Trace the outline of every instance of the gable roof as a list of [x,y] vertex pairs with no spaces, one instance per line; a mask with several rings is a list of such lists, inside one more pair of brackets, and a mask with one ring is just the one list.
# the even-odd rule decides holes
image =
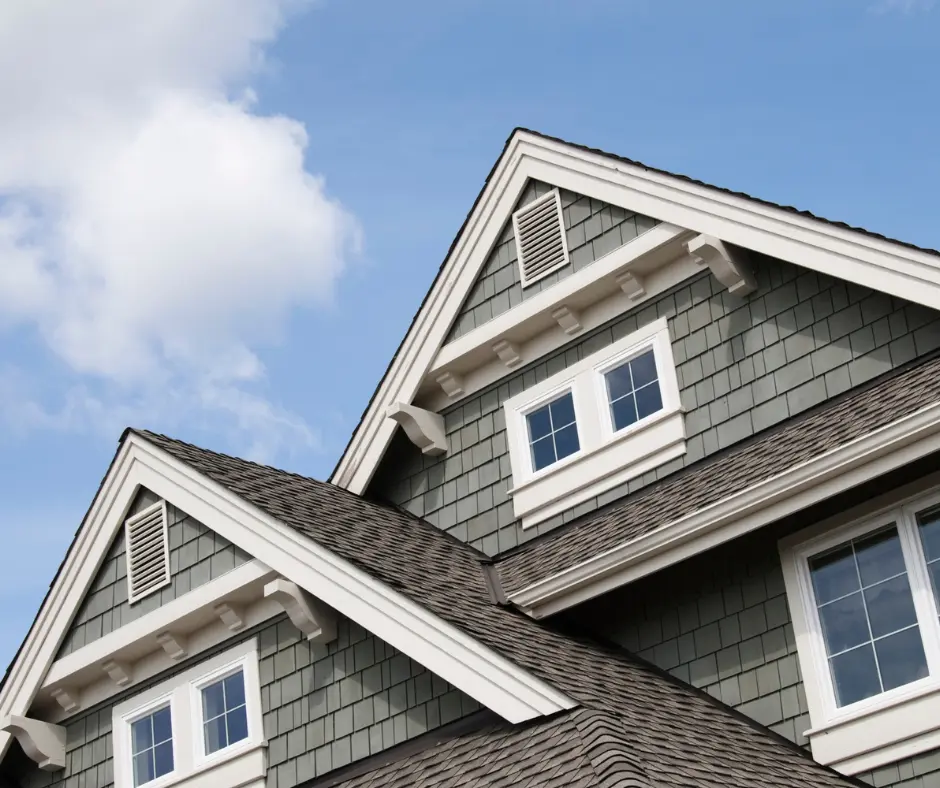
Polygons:
[[526,182],[533,178],[688,229],[713,235],[734,244],[940,310],[940,253],[870,231],[646,165],[618,155],[517,127],[511,134],[452,243],[403,340],[390,361],[329,480],[356,492],[364,491],[396,428],[385,416],[386,408],[395,401],[411,402],[462,305]]
[[824,456],[828,452],[862,438],[940,402],[940,357],[935,357],[830,401],[748,441],[731,446],[729,452],[709,457],[583,519],[576,520],[503,555],[497,563],[504,587],[509,596],[572,570],[611,551],[658,532],[673,528],[675,523],[787,471]]
[[149,432],[137,432],[139,436],[309,539],[328,547],[344,560],[354,561],[373,576],[395,583],[401,593],[553,686],[588,709],[615,716],[638,767],[656,776],[656,785],[713,787],[724,786],[842,786],[859,784],[814,761],[808,753],[715,700],[620,649],[562,631],[493,602],[487,597],[479,554],[419,518],[365,500],[329,484],[213,452]]

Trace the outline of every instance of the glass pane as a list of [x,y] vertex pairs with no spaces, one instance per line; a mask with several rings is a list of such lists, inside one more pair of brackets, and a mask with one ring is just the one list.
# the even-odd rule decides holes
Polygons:
[[173,771],[174,764],[172,742],[168,741],[157,745],[154,749],[154,773],[155,777],[160,777]]
[[935,599],[939,608],[940,606],[940,562],[936,562],[928,565],[928,572],[930,576]]
[[551,433],[551,424],[548,405],[528,414],[527,419],[530,437],[530,441],[534,441],[546,436]]
[[242,705],[227,714],[228,742],[232,744],[247,738],[248,734],[246,706]]
[[657,377],[654,354],[651,350],[632,360],[630,364],[632,373],[634,387],[637,389],[654,381]]
[[875,646],[883,684],[885,691],[915,681],[928,675],[925,655],[919,630],[916,626],[876,641]]
[[846,595],[859,589],[858,577],[851,545],[847,545],[811,560],[810,567],[817,604],[821,604]]
[[132,723],[131,727],[132,741],[132,753],[139,753],[153,746],[152,727],[152,718],[149,716]]
[[940,559],[940,508],[927,512],[918,515],[918,520],[920,524],[920,533],[924,551],[928,561],[932,561]]
[[916,614],[907,575],[906,574],[868,588],[864,593],[872,635],[875,638],[894,632],[916,623]]
[[153,739],[154,743],[158,743],[170,740],[172,738],[171,711],[169,706],[159,710],[152,715],[153,727]]
[[605,375],[607,383],[609,397],[609,401],[612,402],[633,391],[629,365],[630,364],[626,363],[612,370]]
[[630,394],[612,404],[611,409],[614,432],[622,429],[636,422],[637,416],[635,400],[634,396]]
[[204,688],[202,692],[203,702],[203,719],[207,720],[218,716],[224,712],[225,708],[223,690],[223,682],[220,681],[216,683]]
[[828,654],[835,654],[870,640],[861,593],[856,593],[818,608]]
[[579,450],[579,441],[576,424],[571,424],[555,433],[555,441],[557,456],[559,460],[572,454]]
[[139,786],[154,779],[153,749],[148,750],[133,756],[134,785]]
[[208,721],[204,724],[205,734],[205,747],[207,755],[213,753],[221,749],[227,745],[225,721],[226,717],[224,715]]
[[553,439],[550,435],[547,437],[539,440],[532,444],[533,467],[536,471],[553,463],[556,459]]
[[636,395],[636,405],[639,418],[641,419],[659,411],[662,407],[662,401],[661,394],[658,383],[653,383],[637,390]]
[[571,424],[575,422],[575,415],[572,394],[569,393],[550,403],[550,407],[552,423],[552,429],[557,430],[561,427]]
[[225,691],[226,708],[231,709],[245,704],[245,699],[244,680],[243,673],[240,671],[224,679]]
[[830,662],[838,707],[843,706],[880,693],[881,689],[871,644],[861,647],[832,658]]
[[905,564],[896,527],[891,528],[855,542],[855,547],[861,579],[864,587],[906,571]]

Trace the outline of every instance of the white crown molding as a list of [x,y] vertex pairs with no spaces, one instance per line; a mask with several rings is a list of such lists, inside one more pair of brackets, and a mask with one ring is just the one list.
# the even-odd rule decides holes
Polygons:
[[510,601],[535,618],[550,616],[679,562],[916,460],[940,449],[940,404],[934,404],[844,445],[831,450],[731,496],[595,556],[579,564],[508,595]]
[[[27,714],[50,669],[74,614],[89,588],[139,488],[144,487],[169,502],[292,582],[511,722],[518,722],[573,707],[573,700],[396,591],[244,501],[134,433],[127,435],[34,623],[8,673],[0,694],[0,717]],[[244,608],[224,602],[212,608],[222,618],[236,617],[242,629],[248,619]],[[130,667],[105,658],[117,682],[130,675]],[[0,733],[0,755],[9,745],[10,733]],[[165,624],[156,633],[170,629]]]
[[516,132],[501,156],[453,248],[355,432],[330,481],[359,494],[365,490],[394,433],[394,425],[385,418],[386,407],[394,401],[413,402],[464,301],[527,181],[531,178],[658,219],[664,223],[714,237],[726,244],[761,253],[940,310],[940,259],[931,254],[670,175],[663,174],[606,155],[523,131]]

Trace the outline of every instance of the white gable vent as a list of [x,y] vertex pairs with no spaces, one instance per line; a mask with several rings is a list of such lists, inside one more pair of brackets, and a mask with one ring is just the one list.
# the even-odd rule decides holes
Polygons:
[[166,505],[163,500],[127,519],[125,526],[128,590],[129,602],[135,602],[164,586],[170,582],[169,554]]
[[568,251],[559,191],[555,189],[516,211],[512,218],[517,247],[521,281],[523,288],[561,268],[569,262]]

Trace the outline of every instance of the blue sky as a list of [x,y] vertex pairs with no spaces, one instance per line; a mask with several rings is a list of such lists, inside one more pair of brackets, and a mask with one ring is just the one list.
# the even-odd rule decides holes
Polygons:
[[360,0],[218,0],[159,4],[137,19],[114,0],[102,1],[95,12],[59,25],[75,8],[64,1],[0,14],[0,72],[31,75],[0,87],[5,123],[0,132],[0,523],[0,663],[13,656],[128,424],[150,427],[222,451],[250,456],[322,478],[327,477],[511,128],[522,125],[923,245],[940,247],[935,190],[940,172],[934,78],[940,71],[940,9],[929,0],[792,0],[786,3],[678,0],[455,0],[451,2]]

